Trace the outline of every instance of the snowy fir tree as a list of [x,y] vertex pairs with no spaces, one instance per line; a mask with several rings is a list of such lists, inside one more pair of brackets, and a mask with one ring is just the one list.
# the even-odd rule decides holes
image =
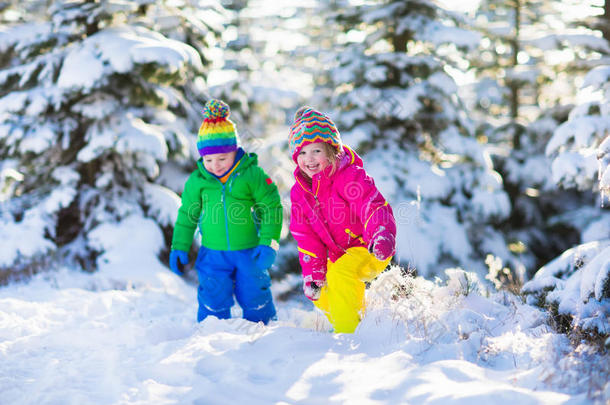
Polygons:
[[[76,262],[88,270],[112,261],[131,260],[113,253],[113,248],[129,246],[149,261],[154,261],[166,243],[161,229],[172,227],[178,199],[174,193],[153,183],[159,174],[159,165],[169,159],[188,157],[190,141],[185,134],[194,134],[200,122],[198,103],[204,103],[206,95],[200,54],[192,47],[148,29],[144,4],[104,1],[70,2],[54,2],[47,21],[24,22],[7,27],[0,33],[0,52],[2,56],[0,113],[3,117],[0,132],[0,177],[2,209],[0,223],[3,248],[0,260],[4,280],[19,271],[32,272],[41,266],[50,266],[54,263]],[[139,228],[148,236],[139,243],[129,236],[129,229]],[[100,237],[100,228],[116,227],[114,241]]]
[[564,328],[574,327],[604,337],[610,336],[610,328],[607,321],[610,317],[610,219],[608,191],[610,184],[610,65],[595,67],[585,78],[582,91],[590,90],[582,103],[572,110],[568,121],[557,128],[546,148],[546,153],[553,159],[552,170],[553,180],[562,187],[593,189],[598,197],[597,204],[577,207],[567,214],[575,227],[581,231],[580,240],[581,244],[571,248],[537,272],[534,278],[525,285],[523,291],[528,294],[532,303],[550,307],[555,315],[569,317]]
[[502,225],[503,231],[511,242],[512,251],[531,273],[536,269],[578,241],[579,232],[562,214],[578,206],[592,203],[591,193],[558,188],[551,178],[550,162],[543,151],[554,130],[566,119],[574,101],[579,78],[608,51],[608,45],[596,32],[580,25],[578,18],[596,13],[591,3],[558,1],[486,0],[478,4],[474,24],[484,36],[477,51],[468,58],[477,74],[470,106],[480,124],[477,133],[494,144],[493,161],[504,180],[513,208],[510,216]]
[[532,0],[484,0],[479,3],[472,24],[483,36],[475,54],[469,55],[469,61],[476,74],[474,111],[483,112],[487,119],[493,117],[492,124],[501,131],[496,136],[500,139],[511,141],[515,148],[520,148],[520,140],[523,135],[520,131],[503,129],[505,125],[524,124],[538,118],[538,111],[559,105],[568,105],[574,102],[580,79],[592,67],[599,64],[600,55],[607,55],[610,50],[607,41],[600,37],[599,33],[583,24],[583,17],[593,17],[597,11],[594,6],[595,0],[584,1]]
[[454,81],[445,70],[447,63],[442,57],[444,48],[473,49],[480,39],[477,34],[458,28],[446,12],[429,1],[376,1],[357,6],[344,2],[343,7],[329,23],[337,25],[344,30],[343,42],[336,47],[336,65],[330,71],[327,86],[333,90],[328,104],[337,108],[330,112],[347,144],[364,156],[365,166],[372,174],[381,190],[392,205],[398,223],[397,258],[402,264],[414,266],[420,275],[438,275],[446,267],[461,266],[484,273],[483,258],[490,253],[508,260],[507,240],[493,227],[509,214],[510,208],[500,177],[493,169],[484,147],[475,139],[473,122],[467,116]]
[[594,195],[589,191],[581,192],[559,188],[552,179],[550,159],[544,153],[548,141],[561,123],[565,121],[569,107],[559,107],[544,111],[537,119],[526,126],[517,124],[511,128],[521,131],[521,147],[517,149],[497,147],[496,151],[504,150],[502,153],[492,155],[504,180],[505,188],[511,199],[512,209],[510,217],[500,225],[503,231],[512,244],[512,250],[518,256],[518,260],[524,264],[528,272],[528,279],[541,266],[574,244],[578,242],[580,230],[563,215],[578,206],[594,203]]

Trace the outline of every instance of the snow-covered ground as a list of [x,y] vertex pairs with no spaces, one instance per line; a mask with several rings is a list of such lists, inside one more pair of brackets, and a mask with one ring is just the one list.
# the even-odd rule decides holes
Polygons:
[[[67,269],[35,276],[31,281],[0,288],[0,404],[225,404],[229,401],[250,404],[584,404],[603,403],[610,398],[608,375],[600,374],[595,365],[606,361],[572,350],[566,338],[551,331],[542,312],[502,292],[487,297],[473,276],[458,270],[448,272],[449,283],[434,283],[421,278],[403,278],[396,267],[376,280],[368,291],[369,310],[355,334],[329,334],[327,321],[305,300],[276,301],[280,319],[266,326],[237,319],[220,321],[212,317],[196,324],[196,288],[166,270],[151,270],[149,280],[142,280],[142,269],[89,274]],[[276,282],[273,288],[277,296],[286,289],[286,283]],[[137,272],[139,281],[131,282],[131,272]],[[597,390],[597,398],[592,400],[589,393]]]

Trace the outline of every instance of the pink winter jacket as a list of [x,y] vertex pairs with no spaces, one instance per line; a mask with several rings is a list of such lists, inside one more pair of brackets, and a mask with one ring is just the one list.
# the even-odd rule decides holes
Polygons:
[[335,261],[345,253],[348,248],[359,246],[368,248],[374,235],[381,232],[395,240],[396,226],[392,209],[376,187],[373,180],[364,170],[362,160],[350,147],[344,146],[344,152],[333,175],[329,175],[332,167],[328,167],[322,172],[313,176],[311,187],[297,166],[294,174],[296,182],[291,191],[291,209],[290,230],[298,245],[299,258],[304,278],[316,281],[325,281],[327,260]]

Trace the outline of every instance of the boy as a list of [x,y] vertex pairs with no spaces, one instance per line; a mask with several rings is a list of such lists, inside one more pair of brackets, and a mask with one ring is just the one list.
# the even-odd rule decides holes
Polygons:
[[174,230],[170,255],[170,269],[181,276],[178,263],[187,264],[189,251],[197,225],[201,228],[202,241],[195,265],[199,280],[198,295],[198,322],[211,315],[223,319],[230,318],[234,295],[242,309],[244,318],[254,322],[267,322],[277,315],[272,299],[268,269],[275,260],[282,223],[282,208],[277,187],[258,165],[256,153],[246,153],[238,144],[238,136],[233,122],[228,119],[230,113],[228,105],[219,100],[211,100],[205,105],[203,122],[199,130],[197,145],[201,157],[197,163],[197,168],[187,180],[182,196],[182,200]]

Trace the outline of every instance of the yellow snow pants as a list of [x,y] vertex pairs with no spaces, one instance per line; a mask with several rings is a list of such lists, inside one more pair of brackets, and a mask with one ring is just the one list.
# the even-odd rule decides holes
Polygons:
[[347,250],[345,254],[338,259],[334,263],[329,260],[327,265],[326,284],[322,289],[319,300],[314,302],[315,306],[323,311],[332,325],[335,333],[353,333],[360,321],[365,309],[365,281],[371,281],[384,270],[390,261],[391,257],[383,261],[379,260],[364,247],[355,247]]

